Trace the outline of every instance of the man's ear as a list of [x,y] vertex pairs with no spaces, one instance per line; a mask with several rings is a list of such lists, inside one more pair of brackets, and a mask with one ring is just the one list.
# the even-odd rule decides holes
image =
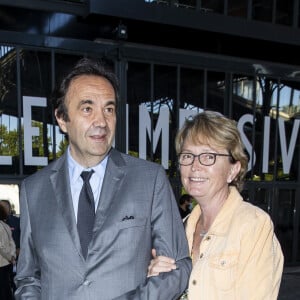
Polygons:
[[55,117],[58,124],[60,128],[60,129],[63,133],[67,133],[66,124],[66,123],[62,117],[58,117],[57,112],[57,108],[54,113],[55,113]]

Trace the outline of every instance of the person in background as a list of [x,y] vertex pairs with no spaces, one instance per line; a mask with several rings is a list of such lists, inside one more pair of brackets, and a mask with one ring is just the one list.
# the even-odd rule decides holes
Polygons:
[[[124,154],[112,147],[115,135],[119,95],[117,77],[101,62],[87,58],[82,58],[62,81],[53,103],[54,112],[61,131],[65,133],[70,144],[62,156],[22,182],[20,194],[21,245],[16,278],[16,299],[86,300],[137,299],[161,300],[175,299],[186,289],[191,268],[187,241],[175,198],[165,171],[161,165]],[[158,254],[173,257],[176,261],[178,268],[172,272],[157,277],[147,278],[147,268],[151,259],[151,250],[154,246]]]
[[191,212],[191,208],[192,200],[193,199],[190,195],[186,194],[182,194],[180,198],[179,199],[179,211],[182,219],[183,219]]
[[16,247],[16,255],[15,260],[16,260],[14,265],[11,264],[11,272],[10,280],[13,291],[17,290],[14,282],[14,278],[16,274],[16,267],[18,259],[18,257],[20,249],[20,218],[13,213],[15,213],[12,208],[12,206],[9,200],[3,199],[4,200],[0,200],[0,204],[2,204],[6,211],[8,217],[5,221],[10,227],[12,232],[12,236]]
[[10,227],[12,231],[12,235],[16,246],[17,256],[20,248],[20,218],[14,214],[14,211],[12,210],[12,206],[9,200],[3,199],[4,200],[0,200],[0,203],[3,204],[8,216],[6,220],[6,222]]
[[12,233],[10,227],[6,224],[5,220],[9,217],[6,209],[2,203],[0,203],[0,300],[13,300],[13,293],[10,280],[11,278],[11,265],[15,264],[16,252],[16,247],[14,241],[12,237]]
[[[181,298],[190,300],[207,299],[238,300],[244,299],[271,300],[277,299],[282,276],[284,258],[269,215],[258,207],[244,201],[240,193],[242,189],[248,162],[237,126],[236,122],[216,112],[206,111],[186,120],[176,137],[176,148],[182,183],[185,189],[197,202],[186,223],[186,230],[193,267],[189,281],[188,292]],[[155,276],[162,272],[168,272],[175,267],[175,262],[170,258],[156,256],[149,265],[148,276]]]

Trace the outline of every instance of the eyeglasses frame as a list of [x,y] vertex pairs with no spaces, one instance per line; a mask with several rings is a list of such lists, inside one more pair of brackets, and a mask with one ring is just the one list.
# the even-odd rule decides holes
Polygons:
[[[194,154],[189,152],[182,152],[178,154],[178,164],[182,166],[189,166],[193,164],[195,160],[196,156],[197,157],[200,164],[204,166],[211,166],[215,164],[216,162],[216,157],[219,156],[227,157],[231,157],[232,160],[235,161],[232,155],[230,154],[215,153],[209,152],[204,152],[197,155]],[[191,163],[189,164],[181,164],[179,161],[179,156],[183,154],[188,154],[193,156],[193,159]],[[203,164],[200,160],[200,156],[204,154],[209,155],[213,155],[214,157],[214,162],[211,164]]]

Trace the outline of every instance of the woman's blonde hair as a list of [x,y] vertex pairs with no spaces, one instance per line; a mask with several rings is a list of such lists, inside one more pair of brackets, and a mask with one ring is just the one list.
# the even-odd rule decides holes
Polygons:
[[248,158],[245,152],[243,144],[238,130],[236,121],[232,120],[217,112],[211,111],[205,111],[186,119],[186,120],[183,126],[176,135],[175,144],[177,155],[181,153],[183,145],[186,139],[191,140],[195,145],[200,144],[204,144],[209,145],[214,148],[226,149],[231,156],[230,159],[232,164],[239,160],[241,166],[240,170],[235,179],[229,184],[236,186],[240,192],[243,188],[244,178],[247,172]]

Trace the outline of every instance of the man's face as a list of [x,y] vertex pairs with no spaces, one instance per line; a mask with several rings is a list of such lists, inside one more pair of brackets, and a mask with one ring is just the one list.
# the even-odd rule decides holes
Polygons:
[[71,82],[66,97],[66,104],[68,111],[69,121],[65,121],[61,118],[56,117],[59,125],[62,131],[68,134],[71,154],[74,159],[80,164],[85,167],[91,167],[99,163],[106,155],[111,148],[115,134],[116,122],[116,96],[113,87],[109,81],[102,77],[91,75],[84,75],[78,77]]

